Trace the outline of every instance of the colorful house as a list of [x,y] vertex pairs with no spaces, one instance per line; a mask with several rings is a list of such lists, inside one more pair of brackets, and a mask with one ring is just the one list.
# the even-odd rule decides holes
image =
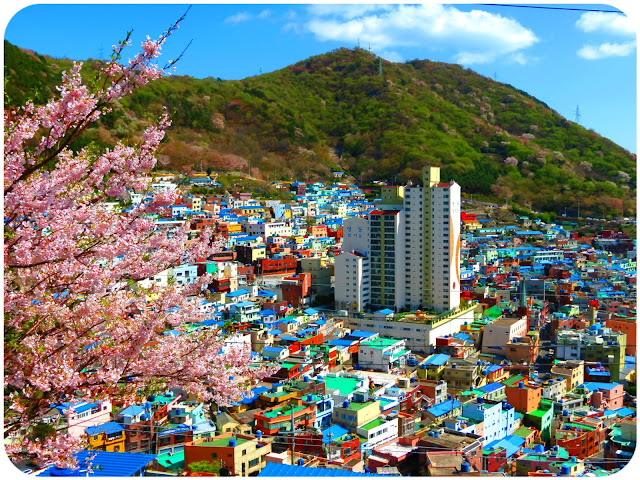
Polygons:
[[92,450],[97,450],[113,452],[125,452],[125,431],[122,426],[115,422],[108,422],[103,424],[95,426],[87,427],[85,431],[88,437],[90,448]]

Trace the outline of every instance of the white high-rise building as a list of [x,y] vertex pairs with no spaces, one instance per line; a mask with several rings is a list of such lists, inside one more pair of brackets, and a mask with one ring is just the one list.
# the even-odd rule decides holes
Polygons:
[[353,217],[345,220],[343,226],[343,236],[342,249],[343,253],[335,258],[334,263],[335,289],[334,288],[336,309],[346,309],[350,311],[360,311],[370,303],[370,267],[368,254],[369,250],[369,224],[366,218]]
[[[460,302],[460,187],[455,183],[441,183],[439,167],[425,167],[423,171],[423,186],[389,187],[383,189],[381,203],[369,216],[370,240],[371,290],[370,301],[372,308],[448,311],[458,307]],[[336,271],[336,284],[339,278]]]

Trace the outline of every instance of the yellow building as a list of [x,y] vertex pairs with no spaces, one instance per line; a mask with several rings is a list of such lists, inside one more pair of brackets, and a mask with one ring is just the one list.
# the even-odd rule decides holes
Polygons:
[[222,467],[228,470],[231,476],[248,476],[256,474],[266,466],[266,456],[271,453],[271,443],[265,442],[261,438],[249,435],[226,433],[212,438],[195,441],[185,445],[184,454],[184,463],[187,470],[192,463],[204,461],[212,463],[219,462]]
[[89,443],[89,449],[111,452],[125,452],[125,430],[121,425],[115,422],[108,422],[103,424],[86,428],[85,432],[88,437]]
[[566,391],[569,392],[584,382],[584,361],[580,360],[568,360],[554,365],[551,369],[551,375],[554,377],[562,377],[566,382]]
[[334,407],[332,416],[333,422],[337,423],[346,428],[354,428],[359,427],[379,417],[380,413],[380,401],[376,400],[375,401],[359,402],[351,402],[345,401],[339,406]]

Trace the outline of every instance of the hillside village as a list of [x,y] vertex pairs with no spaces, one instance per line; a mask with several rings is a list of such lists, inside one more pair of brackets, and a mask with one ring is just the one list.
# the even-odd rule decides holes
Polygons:
[[[87,458],[102,467],[101,475],[339,476],[387,475],[447,476],[451,475],[602,476],[625,468],[636,448],[636,243],[617,228],[602,225],[595,236],[583,236],[569,220],[552,224],[521,216],[510,222],[495,221],[501,207],[474,204],[461,198],[458,184],[440,182],[438,169],[425,172],[423,185],[396,186],[381,184],[376,191],[346,182],[337,171],[333,183],[283,182],[273,186],[291,194],[293,201],[255,199],[250,191],[205,195],[191,193],[193,186],[216,187],[215,176],[156,174],[152,190],[181,190],[181,197],[164,217],[154,218],[158,233],[170,235],[173,228],[186,224],[195,232],[210,227],[224,239],[225,249],[194,264],[182,264],[139,282],[143,285],[188,285],[207,273],[212,278],[204,295],[192,298],[210,318],[202,323],[188,323],[161,334],[178,336],[195,329],[217,329],[226,335],[225,349],[241,345],[251,350],[255,365],[278,365],[277,372],[249,388],[241,401],[226,406],[206,404],[176,389],[135,404],[72,402],[53,406],[41,423],[88,440],[90,448],[77,456],[81,464]],[[65,474],[52,465],[38,474],[48,476]],[[130,193],[130,205],[146,201],[145,195]]]

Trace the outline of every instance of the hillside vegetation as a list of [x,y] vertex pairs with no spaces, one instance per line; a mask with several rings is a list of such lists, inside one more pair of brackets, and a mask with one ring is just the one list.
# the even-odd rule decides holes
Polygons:
[[[97,127],[87,132],[76,146],[93,143],[105,146],[135,138],[149,121],[158,116],[166,104],[174,120],[160,160],[161,169],[241,171],[266,180],[325,180],[333,170],[344,171],[358,182],[385,180],[396,183],[419,182],[422,165],[440,165],[443,180],[455,179],[466,193],[500,202],[509,201],[531,209],[563,213],[566,206],[572,213],[579,203],[581,215],[629,216],[635,213],[636,156],[607,139],[559,115],[541,101],[512,86],[493,81],[461,66],[424,60],[393,64],[359,49],[341,49],[310,58],[274,72],[237,81],[171,76],[150,84],[127,99]],[[62,69],[69,67],[71,61],[44,57],[18,48],[5,42],[5,103],[17,106],[29,97],[41,102],[51,94]],[[84,64],[88,76],[98,62],[91,59]]]

